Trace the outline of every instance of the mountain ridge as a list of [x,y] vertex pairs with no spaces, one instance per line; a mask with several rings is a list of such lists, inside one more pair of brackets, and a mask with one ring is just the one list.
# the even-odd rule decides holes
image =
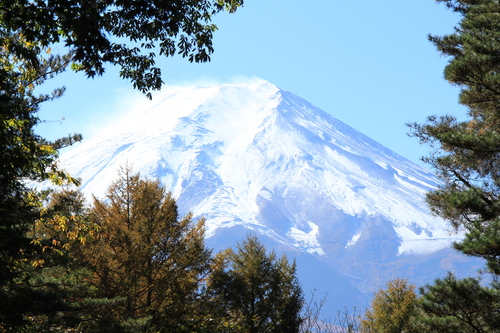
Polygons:
[[[393,273],[402,274],[399,267],[410,267],[409,258],[431,261],[453,258],[450,244],[461,238],[461,234],[452,234],[444,220],[431,215],[424,199],[425,192],[436,188],[438,180],[432,173],[386,148],[306,101],[265,81],[257,81],[250,84],[170,88],[152,107],[136,110],[121,119],[104,133],[61,156],[60,163],[73,175],[82,178],[82,191],[100,196],[115,177],[119,167],[129,163],[145,177],[159,179],[165,187],[171,189],[182,213],[192,210],[194,217],[205,217],[207,242],[215,248],[222,248],[242,239],[247,231],[267,238],[267,244],[304,259],[304,266],[308,260],[328,266],[331,274],[348,290],[362,298],[372,292],[375,284],[366,282],[367,277],[385,281],[390,274],[379,270],[388,266]],[[427,281],[436,272],[427,272],[425,277],[416,271],[420,281]]]

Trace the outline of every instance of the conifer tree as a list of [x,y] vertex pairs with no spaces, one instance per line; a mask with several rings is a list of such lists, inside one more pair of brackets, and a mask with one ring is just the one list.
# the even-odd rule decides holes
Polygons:
[[260,333],[264,332],[277,333],[289,333],[298,332],[301,324],[300,312],[304,301],[302,291],[297,279],[295,263],[290,264],[286,256],[278,258],[274,252],[267,254],[265,249],[255,236],[250,236],[243,243],[238,244],[236,252],[228,250],[225,264],[216,266],[210,278],[209,287],[216,301],[220,304],[218,316],[225,319],[226,326],[231,328],[232,332]]
[[94,274],[93,284],[98,288],[100,296],[116,300],[113,306],[101,309],[96,316],[99,321],[92,329],[97,330],[99,326],[105,331],[126,327],[130,331],[142,331],[154,328],[168,332],[181,331],[181,327],[189,325],[189,318],[199,291],[202,277],[207,273],[209,267],[210,251],[204,246],[204,219],[194,223],[190,214],[180,219],[175,201],[158,182],[141,179],[138,174],[132,174],[130,169],[126,168],[121,171],[119,179],[108,188],[105,200],[94,199],[88,218],[100,227],[100,237],[79,247],[79,255]]
[[364,332],[371,333],[403,333],[413,332],[412,322],[411,321],[415,313],[415,305],[416,301],[415,286],[402,279],[396,279],[388,282],[386,288],[378,291],[372,301],[369,309],[365,312],[365,317],[361,322]]
[[442,333],[489,333],[500,332],[500,315],[497,309],[500,309],[500,291],[499,287],[496,283],[491,287],[482,285],[478,279],[474,278],[457,279],[451,272],[443,279],[438,279],[431,285],[427,285],[421,288],[421,292],[423,296],[419,299],[419,308],[423,310],[423,314],[418,317],[418,321],[420,325],[420,331]]
[[[500,271],[500,85],[500,4],[497,0],[437,0],[462,16],[461,20],[454,33],[440,37],[431,35],[431,40],[442,54],[450,58],[444,73],[446,79],[452,84],[462,88],[458,101],[468,109],[467,119],[460,120],[451,115],[439,117],[431,116],[426,124],[411,124],[413,134],[435,149],[425,160],[435,168],[443,182],[437,190],[428,194],[427,200],[433,212],[449,221],[454,228],[465,230],[465,239],[455,244],[455,248],[465,254],[486,259],[488,271],[497,279]],[[435,332],[498,332],[498,318],[497,284],[481,287],[475,278],[459,279],[449,276],[422,289],[422,310],[431,318],[422,320],[442,329]]]
[[425,143],[430,143],[435,149],[434,153],[426,159],[437,171],[443,182],[439,189],[428,194],[428,202],[435,213],[449,220],[454,227],[466,229],[466,238],[455,247],[464,253],[486,259],[490,270],[496,274],[500,274],[500,154],[500,2],[493,0],[460,0],[456,1],[440,0],[454,10],[464,15],[455,33],[442,37],[431,36],[431,39],[443,55],[450,57],[450,61],[445,70],[445,77],[449,82],[462,88],[459,102],[468,108],[468,119],[461,121],[450,115],[441,117],[431,116],[427,124],[421,125],[413,124],[413,133]]

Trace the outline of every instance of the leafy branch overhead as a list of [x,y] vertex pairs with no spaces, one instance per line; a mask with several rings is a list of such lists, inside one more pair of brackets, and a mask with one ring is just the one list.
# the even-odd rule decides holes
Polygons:
[[166,57],[180,54],[191,62],[208,62],[214,50],[212,43],[213,34],[218,28],[211,22],[213,15],[224,10],[232,13],[243,4],[243,0],[172,0],[168,1],[150,0],[96,0],[92,1],[78,0],[69,2],[65,0],[45,1],[23,0],[5,0],[0,3],[0,16],[1,28],[8,32],[21,34],[30,42],[36,42],[45,47],[61,43],[73,50],[73,69],[85,72],[88,77],[104,74],[106,63],[120,66],[120,76],[131,81],[136,89],[150,96],[150,91],[160,89],[162,82],[160,68],[155,65],[155,59],[157,55]]

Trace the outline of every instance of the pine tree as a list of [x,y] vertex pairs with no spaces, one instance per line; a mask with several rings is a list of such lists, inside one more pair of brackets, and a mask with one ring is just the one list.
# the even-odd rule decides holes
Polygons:
[[388,282],[386,288],[378,291],[372,301],[369,309],[365,312],[365,317],[361,322],[364,332],[375,333],[406,333],[411,332],[413,328],[411,321],[415,313],[416,297],[415,290],[415,286],[402,279],[396,279]]
[[210,278],[209,287],[216,303],[219,302],[219,310],[223,313],[216,314],[221,318],[225,318],[226,327],[232,328],[227,331],[255,333],[267,332],[274,333],[291,333],[299,331],[301,320],[300,313],[303,303],[302,291],[297,279],[295,263],[290,264],[285,255],[278,259],[274,252],[267,254],[265,249],[255,236],[250,236],[243,243],[238,244],[236,252],[229,250],[226,255],[226,262],[215,267]]
[[452,58],[445,70],[445,78],[453,84],[462,87],[460,102],[468,108],[469,119],[461,121],[452,116],[430,117],[429,123],[422,125],[412,124],[414,134],[420,138],[422,142],[430,143],[435,149],[434,153],[426,159],[438,172],[440,177],[444,182],[437,191],[431,192],[428,196],[428,202],[435,213],[449,220],[454,227],[466,229],[466,238],[455,247],[464,253],[486,259],[492,272],[500,273],[500,167],[499,163],[500,143],[500,5],[496,0],[466,1],[455,1],[441,0],[450,7],[464,16],[455,33],[442,37],[430,37],[440,52]]
[[[462,121],[450,115],[440,117],[431,116],[426,124],[412,124],[413,134],[435,149],[426,159],[436,170],[443,183],[437,190],[428,194],[427,200],[433,212],[449,221],[454,228],[465,230],[465,239],[455,244],[455,248],[465,254],[485,259],[495,281],[500,273],[500,77],[500,3],[495,0],[437,0],[463,16],[454,33],[442,37],[430,36],[431,40],[442,54],[451,59],[445,69],[445,78],[452,84],[462,88],[459,100],[467,109],[468,117]],[[438,329],[434,332],[498,332],[498,285],[481,286],[476,279],[468,278],[459,280],[451,275],[424,288],[421,306],[424,312],[422,321]]]
[[105,321],[112,322],[117,327],[140,331],[153,327],[161,328],[168,332],[174,332],[189,324],[190,313],[200,290],[202,277],[207,273],[209,267],[210,251],[204,246],[204,220],[200,220],[195,224],[189,214],[183,218],[179,217],[175,201],[158,182],[141,179],[138,174],[132,174],[129,168],[121,170],[119,179],[109,187],[105,200],[94,199],[94,203],[90,210],[89,219],[100,226],[100,238],[86,243],[79,247],[79,255],[94,273],[93,284],[98,288],[100,296],[116,300],[113,306],[101,309],[97,315],[100,322],[92,329],[96,330],[100,324],[106,332],[114,328]]
[[419,299],[419,308],[423,310],[423,314],[418,319],[421,331],[441,333],[489,333],[500,332],[500,315],[497,310],[500,306],[500,291],[499,287],[496,283],[491,287],[481,285],[480,280],[473,278],[457,279],[453,274],[449,273],[447,277],[443,279],[437,279],[434,284],[425,286],[420,289],[423,296]]

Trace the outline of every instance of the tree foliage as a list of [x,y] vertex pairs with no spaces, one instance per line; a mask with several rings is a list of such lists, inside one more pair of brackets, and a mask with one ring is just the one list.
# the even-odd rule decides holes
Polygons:
[[437,191],[431,192],[428,196],[428,202],[435,213],[447,219],[457,228],[464,228],[467,234],[465,240],[455,246],[464,253],[486,259],[491,270],[496,273],[500,273],[500,163],[500,75],[500,4],[495,0],[482,1],[443,1],[451,8],[461,13],[463,17],[454,34],[439,37],[431,36],[431,40],[442,54],[451,57],[445,71],[445,78],[451,83],[461,87],[460,102],[468,108],[469,119],[461,121],[452,116],[430,117],[428,123],[423,125],[412,124],[414,134],[424,142],[432,144],[436,151],[426,160],[435,167],[444,183]]
[[416,301],[415,286],[402,279],[396,279],[388,282],[386,288],[378,291],[372,301],[369,309],[365,312],[365,317],[361,322],[364,332],[375,333],[407,333],[413,330],[411,321],[415,312],[415,305]]
[[204,245],[204,219],[194,223],[190,214],[180,219],[175,201],[170,194],[155,181],[144,180],[137,174],[131,174],[130,169],[123,169],[118,180],[109,187],[105,200],[94,199],[88,218],[100,227],[99,237],[83,244],[77,249],[78,255],[93,273],[92,283],[98,290],[99,296],[117,300],[111,307],[101,308],[94,318],[105,331],[110,331],[109,321],[120,324],[122,328],[127,325],[139,331],[152,327],[162,328],[166,331],[174,331],[188,321],[200,288],[201,279],[208,273],[210,252]]
[[14,276],[11,280],[6,282],[1,290],[3,297],[0,326],[0,333],[5,325],[13,332],[42,332],[61,328],[76,327],[78,322],[82,319],[83,309],[92,305],[94,295],[91,287],[88,282],[89,272],[76,261],[70,254],[71,245],[84,241],[81,236],[89,237],[95,230],[94,226],[81,218],[84,211],[82,195],[74,191],[65,190],[58,192],[52,193],[46,198],[50,201],[44,206],[41,194],[36,195],[31,192],[31,202],[40,204],[36,207],[38,212],[36,220],[27,222],[32,222],[26,237],[31,240],[27,248],[23,248],[16,256],[16,260],[11,267]]
[[[121,77],[131,80],[135,88],[149,95],[151,90],[159,89],[161,84],[161,71],[155,64],[155,55],[168,56],[178,53],[192,61],[199,62],[208,61],[213,50],[212,39],[216,26],[210,22],[213,15],[223,10],[233,12],[243,4],[243,0],[189,0],[161,1],[151,0],[133,1],[129,0],[65,1],[5,0],[0,3],[0,265],[0,327],[21,325],[27,314],[34,311],[29,305],[35,297],[35,288],[29,283],[41,270],[48,271],[42,264],[52,260],[51,256],[59,251],[76,237],[81,242],[92,234],[85,224],[75,220],[75,216],[51,216],[42,205],[44,197],[26,186],[26,182],[50,180],[59,185],[65,182],[78,183],[57,166],[57,150],[82,139],[79,134],[49,142],[35,133],[36,126],[42,122],[38,115],[41,104],[60,97],[65,88],[56,89],[50,94],[36,95],[35,88],[63,71],[69,66],[78,71],[83,71],[90,77],[103,74],[106,64],[119,65]],[[44,232],[55,228],[66,229],[64,234],[56,233],[61,239],[52,239],[55,244],[48,244]],[[51,47],[65,45],[68,51],[64,55],[51,54]],[[44,286],[58,285],[53,279]]]
[[36,116],[41,103],[57,98],[61,95],[63,90],[57,89],[50,95],[35,95],[34,88],[61,72],[68,64],[69,58],[52,55],[35,43],[28,42],[20,35],[8,35],[0,26],[0,153],[2,157],[0,161],[0,296],[3,300],[0,304],[0,323],[14,325],[23,319],[22,313],[27,308],[30,292],[22,282],[25,269],[32,263],[38,263],[40,248],[34,245],[29,233],[40,217],[41,200],[39,195],[25,185],[27,180],[37,181],[50,180],[58,184],[65,182],[76,183],[76,180],[58,168],[55,162],[57,155],[56,149],[81,139],[76,135],[53,142],[48,142],[35,133],[35,126],[42,121]]
[[449,273],[444,279],[437,279],[433,285],[428,285],[420,289],[423,296],[419,299],[419,306],[423,311],[424,315],[419,318],[422,330],[427,332],[458,333],[473,333],[500,332],[500,315],[497,310],[500,306],[500,291],[496,283],[491,287],[483,286],[478,279],[474,278],[457,279],[453,274]]
[[156,55],[171,56],[177,53],[188,58],[190,62],[208,62],[213,49],[212,40],[216,25],[211,22],[212,16],[223,10],[233,12],[243,4],[243,0],[171,0],[167,1],[151,0],[98,0],[94,1],[76,0],[72,1],[60,0],[46,1],[24,0],[5,0],[0,3],[0,26],[9,32],[21,34],[29,42],[35,42],[46,47],[62,42],[74,52],[72,58],[74,69],[85,72],[90,78],[104,73],[106,63],[120,66],[120,76],[133,82],[134,87],[145,93],[161,87],[161,69],[155,65]]
[[[411,124],[413,134],[435,149],[425,160],[436,169],[443,183],[437,190],[428,194],[427,200],[434,213],[448,220],[454,228],[465,230],[465,239],[455,244],[455,248],[468,255],[486,259],[488,270],[496,281],[500,272],[500,83],[500,3],[495,0],[438,0],[462,16],[453,34],[429,37],[441,53],[450,59],[444,71],[445,78],[452,84],[461,88],[459,102],[467,108],[467,118],[459,119],[451,115],[429,117],[427,124]],[[452,274],[447,277],[423,288],[420,304],[422,311],[421,322],[428,326],[423,331],[436,332],[497,332],[499,327],[498,316],[498,286],[495,282],[489,286],[482,285],[474,278],[456,279]]]
[[301,288],[297,280],[295,263],[290,264],[286,256],[278,258],[274,252],[267,254],[265,249],[255,236],[250,236],[243,243],[238,244],[236,252],[229,250],[224,264],[220,264],[214,268],[209,283],[209,288],[221,306],[217,309],[223,313],[218,314],[231,327],[233,332],[261,333],[265,332],[276,333],[289,333],[298,332],[301,324],[300,312],[304,301]]

